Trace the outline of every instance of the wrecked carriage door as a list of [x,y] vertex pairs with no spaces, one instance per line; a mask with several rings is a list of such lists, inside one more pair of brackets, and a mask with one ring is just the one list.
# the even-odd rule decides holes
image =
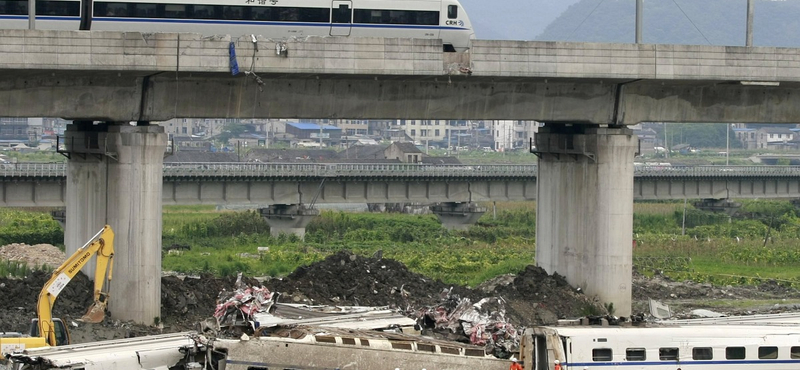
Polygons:
[[520,359],[523,363],[524,370],[554,370],[554,360],[558,360],[564,363],[566,359],[565,348],[566,344],[554,329],[542,327],[527,329],[522,337],[520,349]]
[[352,1],[348,0],[335,0],[332,2],[331,15],[331,23],[330,36],[350,36],[351,32],[353,11],[352,13]]

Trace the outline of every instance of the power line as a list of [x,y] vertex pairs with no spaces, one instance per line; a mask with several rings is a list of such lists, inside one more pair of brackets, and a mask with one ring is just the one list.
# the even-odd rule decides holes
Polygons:
[[569,35],[566,39],[568,42],[571,37],[584,23],[599,7],[599,6],[603,4],[605,0],[601,0],[595,7],[580,23]]
[[711,43],[708,39],[692,20],[688,15],[680,6],[676,1],[677,0],[673,0],[673,2],[694,27],[701,35],[707,42],[707,43],[711,45]]

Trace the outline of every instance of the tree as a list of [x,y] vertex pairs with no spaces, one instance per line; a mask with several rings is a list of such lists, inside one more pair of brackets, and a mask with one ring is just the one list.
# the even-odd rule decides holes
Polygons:
[[228,123],[224,125],[221,133],[217,136],[217,140],[222,142],[227,145],[231,138],[239,137],[239,136],[247,131],[246,126],[238,123]]

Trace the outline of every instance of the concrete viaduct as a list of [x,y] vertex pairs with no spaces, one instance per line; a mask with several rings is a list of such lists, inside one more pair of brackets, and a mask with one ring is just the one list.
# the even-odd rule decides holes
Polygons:
[[[440,42],[425,40],[366,38],[310,38],[282,41],[246,37],[66,31],[0,30],[0,111],[5,117],[63,117],[76,121],[67,129],[67,150],[70,154],[65,200],[71,225],[64,234],[68,252],[76,249],[105,223],[115,226],[118,253],[127,263],[118,265],[112,287],[117,295],[143,298],[110,307],[116,318],[148,323],[159,314],[160,247],[163,156],[166,138],[162,128],[149,123],[176,117],[426,119],[526,119],[546,123],[537,138],[538,174],[537,264],[550,273],[562,273],[570,283],[616,306],[620,315],[630,314],[631,249],[634,156],[639,144],[626,125],[646,121],[695,122],[755,122],[794,123],[800,121],[800,49],[659,45],[602,44],[475,40],[469,53],[442,53]],[[242,72],[232,76],[231,59],[236,61]]]

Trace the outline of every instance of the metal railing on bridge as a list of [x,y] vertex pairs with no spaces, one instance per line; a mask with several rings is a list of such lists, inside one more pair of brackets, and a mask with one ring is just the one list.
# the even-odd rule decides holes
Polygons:
[[[536,177],[537,165],[438,165],[416,164],[350,164],[346,163],[332,164],[274,163],[196,163],[164,163],[164,177],[207,177],[211,178],[250,177],[414,177],[518,177],[525,178]],[[66,177],[66,163],[0,163],[0,177]]]
[[[164,163],[164,177],[203,177],[214,178],[251,177],[326,177],[330,178],[343,177],[426,177],[430,178],[465,177],[485,178],[498,177],[532,178],[537,176],[537,165],[508,165],[504,164],[476,165],[461,164],[457,165],[401,164],[350,164],[346,163],[328,164],[284,163],[201,163]],[[800,177],[800,166],[689,166],[637,165],[634,172],[636,177],[669,177],[682,178],[705,177]],[[66,163],[1,163],[0,168],[0,177],[66,177]]]

